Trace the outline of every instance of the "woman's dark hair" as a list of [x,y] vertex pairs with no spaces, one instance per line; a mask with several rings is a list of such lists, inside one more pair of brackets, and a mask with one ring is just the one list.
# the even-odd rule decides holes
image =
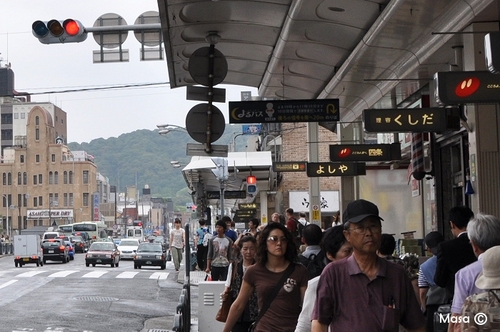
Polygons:
[[259,239],[257,245],[256,259],[263,267],[267,263],[268,257],[267,244],[267,240],[270,235],[271,231],[277,229],[283,232],[287,242],[286,250],[285,255],[285,259],[291,262],[295,262],[297,259],[297,249],[295,244],[291,233],[285,226],[280,223],[269,223],[263,230],[259,236]]
[[338,225],[328,229],[324,232],[322,240],[320,244],[321,249],[325,252],[327,252],[334,257],[335,257],[337,253],[344,244],[346,240],[343,233],[344,229],[343,225]]
[[257,241],[255,237],[250,235],[246,235],[248,236],[243,236],[240,240],[238,244],[239,249],[241,250],[243,246],[243,244],[247,242],[251,242],[255,245],[257,245]]
[[252,218],[248,221],[252,222],[255,227],[258,227],[260,224],[260,220],[257,218]]

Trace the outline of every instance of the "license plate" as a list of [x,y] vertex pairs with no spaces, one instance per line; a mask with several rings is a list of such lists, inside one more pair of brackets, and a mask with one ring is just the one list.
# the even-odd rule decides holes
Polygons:
[[151,261],[147,261],[146,264],[152,264],[152,262]]
[[95,261],[98,263],[100,263],[103,262],[99,259]]
[[23,261],[29,261],[29,258],[23,258]]
[[48,250],[48,253],[54,253],[54,250]]

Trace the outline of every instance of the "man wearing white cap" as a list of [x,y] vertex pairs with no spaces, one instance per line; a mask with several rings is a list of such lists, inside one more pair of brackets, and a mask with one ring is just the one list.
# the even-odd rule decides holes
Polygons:
[[470,296],[466,299],[462,309],[462,316],[458,316],[461,323],[461,331],[467,332],[476,331],[498,331],[500,328],[500,246],[496,246],[489,249],[483,254],[481,262],[483,270],[475,282],[476,287],[485,290],[485,292]]

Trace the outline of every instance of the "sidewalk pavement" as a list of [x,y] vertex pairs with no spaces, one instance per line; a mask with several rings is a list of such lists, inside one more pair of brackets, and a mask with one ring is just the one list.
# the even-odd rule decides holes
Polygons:
[[[171,332],[174,325],[174,315],[158,317],[146,320],[144,324],[144,328],[140,332]],[[198,286],[199,282],[205,280],[206,273],[203,271],[190,271],[190,286]],[[175,273],[178,273],[177,278],[177,283],[184,284],[186,277],[185,265],[181,264],[180,270]],[[191,310],[191,325],[190,332],[198,332],[198,322],[197,313],[193,313]],[[197,287],[191,287],[191,292],[198,292]]]

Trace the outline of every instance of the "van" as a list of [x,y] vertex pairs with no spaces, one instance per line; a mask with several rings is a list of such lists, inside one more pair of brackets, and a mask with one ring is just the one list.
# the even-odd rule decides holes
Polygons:
[[65,234],[61,232],[45,232],[42,237],[42,240],[45,240],[59,238],[61,236],[65,236]]

